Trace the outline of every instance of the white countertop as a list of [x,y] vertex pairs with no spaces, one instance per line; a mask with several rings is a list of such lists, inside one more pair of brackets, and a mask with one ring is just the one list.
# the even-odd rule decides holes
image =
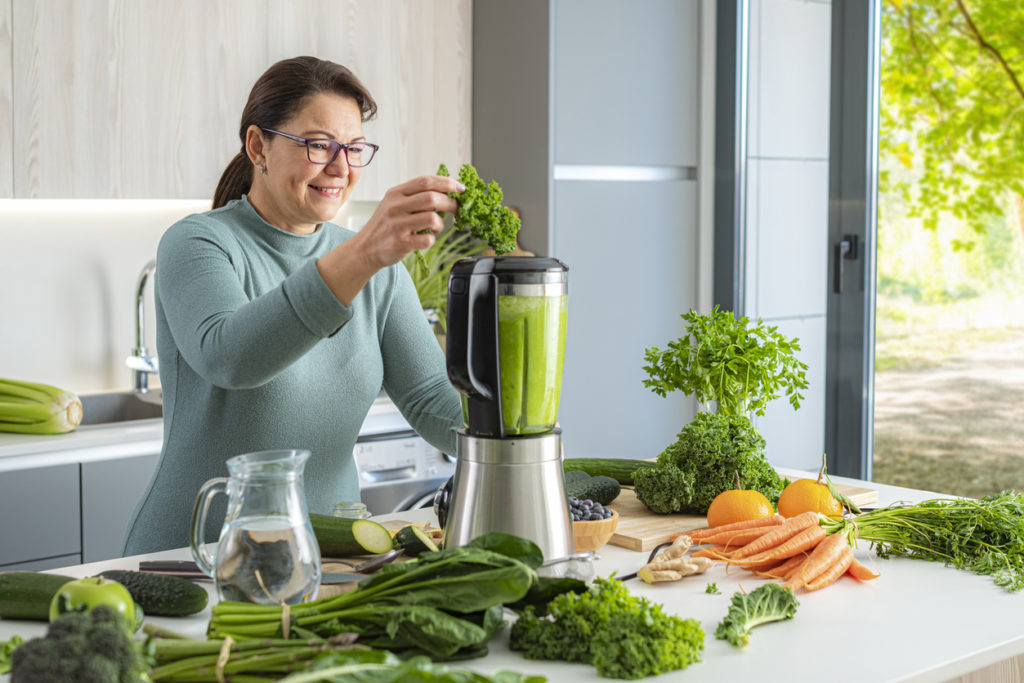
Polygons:
[[107,425],[81,426],[69,433],[53,435],[35,435],[0,432],[0,472],[73,463],[79,463],[160,452],[163,438],[163,421],[159,419],[147,419]]
[[[856,551],[859,560],[882,571],[879,580],[860,584],[847,576],[822,591],[798,594],[800,606],[793,620],[761,626],[752,633],[749,646],[741,650],[713,637],[716,625],[726,614],[732,594],[741,588],[750,591],[766,580],[716,564],[705,574],[673,583],[647,585],[637,579],[627,582],[632,591],[664,606],[668,612],[700,620],[706,635],[703,659],[687,669],[658,677],[657,681],[672,682],[756,680],[819,683],[824,679],[861,682],[892,681],[944,681],[1024,652],[1024,594],[1010,594],[995,586],[990,578],[952,569],[935,563],[900,559],[880,560],[865,547]],[[527,660],[507,648],[507,628],[492,640],[489,657],[454,664],[487,674],[502,669],[545,675],[551,680],[599,680],[593,668],[582,664]],[[139,559],[191,559],[189,551],[184,549],[53,570],[73,576],[87,576],[112,568],[137,569]],[[607,545],[599,551],[598,575],[623,574],[639,569],[647,555]],[[920,501],[935,494],[835,477],[836,481],[879,489],[881,506],[899,500]],[[195,637],[205,637],[209,609],[190,618],[149,618],[153,622]],[[0,623],[0,640],[17,633],[27,638],[42,634],[45,624],[7,620]],[[415,521],[434,518],[431,510],[418,510],[379,517]],[[714,581],[722,594],[707,594],[704,589]],[[792,478],[807,473],[785,473]]]

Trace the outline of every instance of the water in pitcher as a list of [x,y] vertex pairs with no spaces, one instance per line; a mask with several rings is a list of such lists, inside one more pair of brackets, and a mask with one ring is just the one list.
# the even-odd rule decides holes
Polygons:
[[313,559],[318,557],[318,551],[309,538],[297,533],[293,523],[285,516],[256,516],[239,518],[232,521],[221,535],[216,562],[216,581],[221,599],[266,604],[297,604],[307,599],[311,599],[319,584],[319,562]]

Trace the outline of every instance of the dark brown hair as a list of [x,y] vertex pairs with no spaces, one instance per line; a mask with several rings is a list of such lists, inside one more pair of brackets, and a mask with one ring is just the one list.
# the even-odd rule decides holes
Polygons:
[[242,114],[239,132],[243,148],[231,161],[221,175],[213,199],[213,208],[221,207],[232,200],[240,198],[250,190],[253,176],[253,166],[245,151],[246,133],[251,124],[263,128],[276,129],[293,117],[308,97],[325,92],[352,98],[360,108],[364,122],[374,117],[377,112],[377,105],[367,89],[348,68],[332,62],[309,56],[301,56],[276,62],[257,80],[252,89]]

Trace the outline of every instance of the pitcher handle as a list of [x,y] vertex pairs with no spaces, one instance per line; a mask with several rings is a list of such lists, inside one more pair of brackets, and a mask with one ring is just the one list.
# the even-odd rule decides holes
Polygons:
[[213,579],[214,571],[215,557],[204,547],[203,538],[208,510],[213,496],[217,493],[226,493],[228,478],[216,478],[206,481],[200,489],[193,509],[190,536],[190,545],[193,557],[200,570]]

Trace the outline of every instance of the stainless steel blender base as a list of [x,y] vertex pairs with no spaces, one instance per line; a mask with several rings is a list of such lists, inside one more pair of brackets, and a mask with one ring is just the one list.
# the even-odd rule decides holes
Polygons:
[[445,527],[444,543],[446,547],[465,545],[478,536],[490,532],[505,532],[529,539],[538,545],[546,559],[565,557],[576,552],[563,480],[560,433],[556,430],[542,435],[499,438],[479,437],[460,431],[457,440],[457,464]]

